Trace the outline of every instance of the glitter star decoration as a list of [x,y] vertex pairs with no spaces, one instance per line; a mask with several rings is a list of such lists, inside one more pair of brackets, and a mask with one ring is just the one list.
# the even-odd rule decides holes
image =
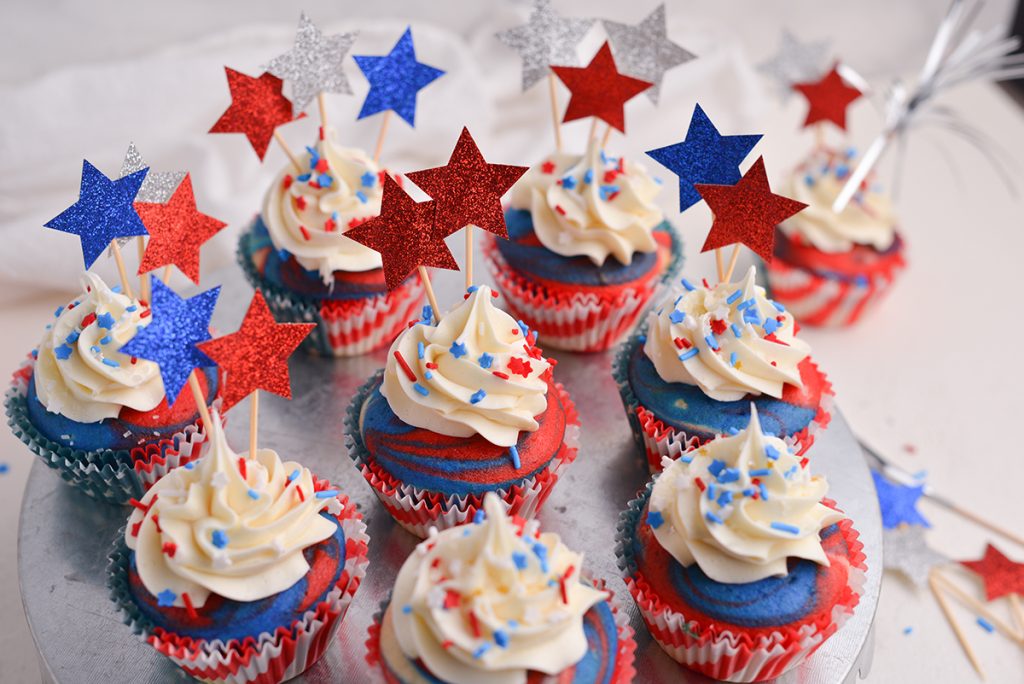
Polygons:
[[1001,597],[1013,594],[1024,595],[1024,563],[1012,561],[989,542],[982,558],[975,561],[961,561],[961,565],[980,575],[984,583],[987,601],[992,601]]
[[899,573],[919,587],[926,587],[931,568],[951,562],[949,558],[931,548],[925,540],[925,528],[918,526],[903,525],[897,528],[883,530],[883,556],[885,568]]
[[417,92],[443,75],[444,71],[417,61],[410,26],[403,34],[388,54],[383,56],[355,55],[354,60],[369,82],[370,88],[357,118],[361,119],[386,110],[393,111],[411,126],[415,126]]
[[[167,203],[186,175],[186,171],[158,172],[150,169],[133,201],[152,203]],[[120,170],[120,177],[122,178],[148,167],[134,143],[130,142]]]
[[288,358],[315,327],[314,323],[290,323],[280,324],[275,321],[262,294],[257,290],[252,300],[238,331],[200,344],[199,349],[216,362],[219,369],[225,373],[222,411],[226,411],[256,390],[263,390],[290,399],[291,393]]
[[551,66],[552,70],[572,93],[562,122],[567,122],[589,116],[596,116],[621,132],[625,132],[624,109],[625,103],[651,86],[650,82],[624,75],[618,71],[609,43],[605,42],[588,65],[584,67]]
[[552,8],[550,0],[535,0],[533,9],[526,24],[495,34],[498,40],[519,53],[522,59],[522,90],[525,91],[549,74],[551,65],[577,66],[579,62],[577,47],[596,20],[563,17]]
[[468,130],[464,127],[446,166],[407,173],[407,177],[427,193],[436,203],[435,221],[442,233],[451,234],[466,226],[476,226],[503,238],[508,238],[501,202],[502,195],[527,171],[527,167],[487,163]]
[[187,175],[167,204],[137,202],[135,207],[150,236],[138,271],[140,275],[167,265],[175,265],[192,281],[198,285],[200,277],[200,250],[203,244],[228,224],[198,211],[195,201],[191,177]]
[[208,132],[213,133],[244,133],[261,161],[265,156],[275,129],[279,126],[304,116],[304,114],[293,116],[291,102],[282,94],[283,80],[269,73],[264,73],[257,77],[253,77],[225,66],[232,103]]
[[772,57],[757,66],[758,71],[773,79],[779,96],[784,103],[793,94],[793,83],[812,81],[821,77],[824,72],[825,64],[830,48],[830,43],[825,41],[801,43],[794,35],[783,28],[778,50]]
[[696,188],[707,203],[713,214],[712,227],[702,248],[703,252],[737,243],[746,245],[766,261],[772,260],[776,225],[805,208],[806,204],[772,193],[767,179],[763,157],[759,157],[743,177],[734,185],[697,185]]
[[604,27],[608,35],[613,53],[626,74],[654,83],[645,93],[654,104],[658,104],[662,82],[666,71],[694,59],[695,55],[684,48],[668,39],[667,35],[665,3],[663,3],[638,24],[634,26],[608,20],[603,20]]
[[220,288],[216,287],[188,299],[181,298],[169,287],[156,278],[151,277],[152,291],[150,306],[152,322],[141,330],[119,350],[124,354],[152,361],[158,364],[168,404],[172,405],[195,368],[214,365],[213,361],[194,345],[210,339],[209,326]]
[[695,189],[696,184],[734,185],[741,177],[739,166],[763,136],[759,135],[721,135],[702,108],[697,104],[692,115],[685,139],[681,142],[649,151],[645,153],[679,177],[679,203],[681,212],[701,201],[701,194]]
[[358,32],[344,33],[326,36],[302,11],[296,33],[293,49],[275,58],[265,67],[266,71],[286,81],[290,85],[293,113],[297,117],[320,92],[347,94],[353,93],[343,69],[343,61],[358,36]]
[[134,200],[149,170],[142,169],[119,179],[110,179],[87,160],[83,160],[79,199],[60,214],[46,223],[45,227],[79,236],[86,270],[90,267],[114,239],[146,235],[146,230],[134,207]]
[[811,82],[795,83],[792,87],[807,99],[809,106],[808,112],[804,123],[804,127],[820,122],[829,121],[833,123],[841,129],[846,130],[846,110],[848,106],[863,95],[860,90],[846,83],[838,72],[838,65],[836,65],[818,81]]
[[458,265],[444,241],[451,232],[446,232],[434,219],[436,201],[417,202],[404,191],[393,178],[386,175],[384,179],[381,214],[344,233],[346,236],[380,253],[387,287],[393,289],[399,286],[406,277],[421,266],[458,270]]
[[872,475],[882,515],[883,527],[887,529],[892,529],[905,524],[926,527],[932,526],[916,508],[918,501],[923,494],[923,485],[911,487],[890,481],[880,471],[872,470]]

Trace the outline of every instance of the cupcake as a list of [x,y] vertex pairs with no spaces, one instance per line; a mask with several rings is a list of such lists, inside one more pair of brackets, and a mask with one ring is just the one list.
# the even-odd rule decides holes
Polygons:
[[862,546],[850,520],[825,496],[829,487],[823,477],[811,477],[808,466],[782,440],[762,433],[757,409],[752,404],[749,426],[734,436],[722,436],[673,460],[666,459],[664,470],[631,502],[619,521],[617,552],[626,583],[654,640],[676,661],[710,677],[735,682],[750,682],[774,678],[802,663],[851,616],[862,594],[866,569]]
[[241,238],[237,258],[251,284],[263,293],[277,320],[284,322],[314,322],[318,326],[303,344],[308,350],[326,356],[345,356],[362,354],[390,343],[417,309],[423,296],[423,287],[415,275],[391,292],[387,290],[379,254],[343,235],[347,230],[380,213],[384,172],[363,151],[340,146],[330,128],[325,136],[299,157],[305,171],[299,174],[291,164],[280,172],[266,194],[261,213]]
[[283,462],[275,451],[261,448],[256,455],[234,453],[228,446],[215,413],[209,454],[197,461],[174,470],[157,482],[139,502],[115,542],[108,569],[111,595],[135,633],[191,676],[207,682],[282,682],[308,669],[328,649],[367,567],[367,538],[361,516],[342,494],[295,462]]
[[661,185],[639,164],[608,156],[593,139],[584,155],[555,154],[527,172],[514,187],[505,217],[510,239],[502,241],[488,235],[483,248],[490,270],[511,314],[539,332],[548,346],[575,351],[600,351],[613,346],[634,324],[659,285],[670,277],[682,260],[681,242],[654,202]]
[[675,458],[689,448],[747,427],[750,403],[755,403],[766,431],[783,439],[802,456],[812,445],[816,432],[829,424],[832,389],[826,377],[811,360],[809,346],[797,336],[798,328],[793,317],[782,305],[767,298],[764,289],[755,283],[756,269],[752,266],[740,282],[699,287],[682,278],[682,288],[670,294],[647,318],[640,331],[621,346],[612,368],[636,441],[644,447],[652,473],[660,469],[663,457]]
[[495,492],[513,514],[530,519],[545,500],[563,469],[577,457],[578,419],[568,393],[552,377],[553,360],[546,360],[535,342],[535,334],[494,306],[494,294],[487,286],[471,287],[466,299],[434,325],[427,320],[411,326],[392,345],[385,368],[370,378],[353,399],[346,421],[349,454],[384,505],[399,524],[423,538],[430,527],[447,528],[474,518],[487,492]]
[[773,261],[768,264],[767,271],[773,297],[785,305],[803,324],[819,326],[850,326],[881,300],[905,265],[903,240],[897,230],[897,221],[889,198],[869,176],[842,212],[833,212],[832,205],[851,172],[853,151],[843,155],[828,149],[819,149],[797,169],[790,181],[789,195],[809,206],[782,224],[777,231]]
[[497,494],[489,493],[472,523],[438,533],[436,528],[400,568],[392,594],[370,629],[369,664],[380,667],[390,684],[448,683],[453,684],[506,684],[532,682],[615,683],[632,681],[635,646],[627,616],[618,609],[611,594],[585,578],[582,555],[573,552],[553,533],[538,533],[536,523],[508,517]]
[[[6,410],[13,433],[66,481],[95,498],[122,505],[133,497],[141,497],[149,485],[169,470],[197,458],[207,437],[191,392],[183,391],[170,407],[157,363],[123,354],[119,350],[152,320],[147,303],[122,294],[119,287],[110,288],[97,274],[85,273],[82,280],[83,292],[65,306],[57,309],[38,346],[15,373],[6,397]],[[198,382],[209,405],[218,394],[218,379],[215,367],[198,371]]]

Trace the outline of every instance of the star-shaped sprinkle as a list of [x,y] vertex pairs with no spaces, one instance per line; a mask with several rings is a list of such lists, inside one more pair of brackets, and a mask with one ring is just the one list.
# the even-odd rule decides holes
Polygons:
[[178,596],[170,589],[165,589],[157,594],[157,605],[160,607],[172,607]]
[[418,91],[444,74],[444,71],[417,61],[411,31],[408,27],[388,55],[380,56],[355,55],[354,59],[369,82],[370,88],[359,114],[359,119],[387,110],[393,111],[411,126],[415,126],[416,100]]
[[346,232],[346,236],[380,253],[387,287],[393,289],[399,286],[407,276],[421,266],[458,270],[458,265],[444,241],[451,232],[445,233],[434,219],[435,201],[417,202],[404,191],[393,178],[385,174],[380,215],[372,218]]
[[282,93],[283,80],[269,73],[264,73],[257,77],[252,77],[225,66],[232,103],[212,127],[209,133],[244,133],[261,161],[263,161],[276,127],[305,115],[293,116],[291,103]]
[[782,30],[778,51],[769,59],[757,66],[758,71],[773,79],[779,96],[784,102],[793,94],[793,83],[812,81],[823,75],[830,46],[828,41],[802,43],[787,30]]
[[344,59],[358,36],[358,32],[336,34],[325,37],[319,28],[302,11],[296,33],[293,49],[275,58],[265,67],[266,71],[288,82],[291,90],[293,114],[297,117],[320,92],[347,94],[353,93],[343,69]]
[[141,330],[120,349],[121,353],[152,361],[158,364],[168,404],[172,405],[194,368],[215,365],[212,361],[194,345],[210,339],[209,326],[220,288],[216,287],[188,299],[181,298],[169,287],[156,278],[152,277],[151,315],[153,321]]
[[454,340],[449,350],[453,357],[458,359],[467,354],[467,349],[465,344]]
[[962,565],[981,576],[984,582],[987,600],[991,601],[1004,596],[1012,594],[1024,595],[1024,563],[1012,561],[990,543],[986,547],[985,553],[982,559],[974,561],[961,561]]
[[552,66],[552,70],[572,93],[563,121],[567,122],[589,116],[595,116],[621,132],[625,132],[624,109],[625,103],[651,86],[650,82],[624,75],[618,71],[610,46],[606,41],[586,67]]
[[763,157],[759,157],[743,177],[734,185],[696,185],[697,189],[713,213],[713,225],[702,248],[703,252],[741,242],[767,261],[772,259],[776,225],[805,208],[806,204],[772,193],[766,175]]
[[602,20],[614,54],[626,74],[654,83],[645,93],[654,104],[658,103],[662,81],[667,70],[696,58],[694,54],[668,39],[667,35],[665,3],[662,3],[638,24],[634,26],[608,20]]
[[591,19],[566,18],[560,15],[552,8],[550,0],[535,0],[534,7],[526,24],[495,34],[498,40],[519,53],[522,59],[522,91],[526,90],[548,75],[550,65],[578,66],[579,62],[577,47],[596,20]]
[[440,226],[440,230],[449,234],[468,226],[476,226],[503,238],[508,237],[501,201],[502,196],[527,171],[527,167],[487,163],[468,130],[464,127],[446,166],[407,173],[407,177],[427,193],[436,203],[436,221]]
[[77,235],[81,243],[85,267],[90,268],[96,259],[113,240],[120,238],[147,235],[146,230],[134,207],[134,200],[149,170],[142,169],[122,178],[114,180],[107,177],[89,162],[84,159],[79,200],[44,225],[48,228]]
[[166,204],[136,203],[136,209],[150,236],[138,271],[140,275],[167,265],[175,265],[192,281],[198,285],[200,277],[200,250],[202,245],[228,224],[197,211],[190,175],[186,176],[170,200]]
[[649,151],[645,153],[679,177],[679,204],[681,212],[701,201],[701,195],[694,186],[700,184],[734,185],[741,177],[739,166],[762,137],[760,134],[722,136],[698,103],[691,117],[686,136],[682,142]]
[[[134,199],[136,203],[142,202],[153,203],[164,203],[169,200],[186,175],[186,171],[158,172],[150,169]],[[148,167],[133,142],[129,144],[120,171],[120,177],[122,178]]]
[[905,524],[931,527],[930,523],[920,514],[916,507],[918,501],[923,494],[923,485],[913,487],[900,484],[890,481],[881,472],[873,470],[872,474],[882,515],[883,527],[887,529],[895,528]]
[[198,345],[201,351],[210,357],[225,374],[222,411],[226,411],[254,391],[260,389],[291,399],[291,389],[288,364],[288,358],[315,327],[314,323],[276,323],[262,294],[257,290],[238,331]]
[[932,568],[950,562],[949,558],[931,548],[925,540],[925,531],[923,527],[905,525],[901,527],[883,530],[883,555],[885,568],[900,573],[919,587],[926,587],[929,574]]
[[792,88],[804,95],[809,105],[807,116],[804,122],[805,127],[824,121],[830,121],[841,129],[846,130],[846,110],[848,106],[862,95],[860,90],[846,83],[840,75],[836,64],[820,81],[795,83]]

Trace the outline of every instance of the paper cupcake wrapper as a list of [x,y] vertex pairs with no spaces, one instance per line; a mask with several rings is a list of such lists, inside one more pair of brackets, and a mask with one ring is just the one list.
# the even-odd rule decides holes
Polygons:
[[[380,501],[398,524],[411,533],[421,538],[426,538],[431,527],[443,530],[472,520],[477,511],[483,509],[483,494],[457,495],[445,495],[406,484],[371,466],[372,458],[362,439],[360,427],[360,415],[362,407],[380,380],[383,369],[372,376],[357,392],[347,411],[345,422],[347,452]],[[533,518],[544,503],[563,472],[576,458],[578,449],[579,423],[574,404],[562,385],[555,384],[566,410],[567,421],[561,456],[555,458],[545,469],[506,488],[493,489],[502,501],[506,512],[527,519]]]
[[[359,300],[335,301],[306,297],[263,279],[240,243],[237,258],[249,283],[261,291],[277,322],[313,323],[317,326],[301,345],[307,351],[323,356],[343,357],[364,354],[391,343],[405,327],[407,322],[416,317],[424,296],[424,288],[418,277],[409,278],[393,291]],[[242,235],[243,242],[247,234]]]
[[[651,410],[641,404],[628,381],[628,363],[646,329],[642,324],[638,331],[619,347],[612,364],[612,375],[617,385],[636,444],[643,448],[650,471],[656,473],[661,471],[663,459],[675,460],[683,453],[710,440],[663,423]],[[834,393],[826,378],[818,409],[812,421],[803,429],[793,434],[779,437],[799,456],[803,456],[813,444],[818,433],[827,428],[831,420],[831,408],[834,402]],[[820,373],[817,365],[812,363],[815,370]]]
[[682,262],[682,244],[674,229],[670,227],[671,244],[669,261],[662,275],[638,286],[619,290],[613,295],[604,295],[593,292],[551,293],[515,273],[501,255],[496,245],[496,238],[489,236],[484,240],[484,256],[497,288],[505,298],[506,305],[513,316],[525,322],[538,333],[545,346],[571,351],[594,352],[610,348],[632,328],[658,290],[675,275]]
[[[56,442],[41,433],[32,422],[28,413],[27,393],[35,358],[29,357],[14,374],[12,384],[5,396],[5,409],[12,432],[49,467],[57,471],[64,481],[95,499],[108,503],[123,505],[133,498],[140,498],[161,477],[174,467],[185,464],[201,456],[207,444],[207,437],[201,418],[175,434],[126,450],[80,450]],[[215,409],[220,403],[219,397],[211,404]]]
[[[636,674],[635,665],[636,644],[634,639],[635,633],[630,624],[629,616],[620,599],[606,584],[605,580],[596,580],[586,577],[596,588],[609,592],[608,600],[618,631],[618,647],[614,669],[608,681],[612,684],[627,684],[633,681]],[[388,597],[381,602],[368,630],[368,636],[366,642],[366,662],[373,668],[384,668],[380,647],[380,637],[382,620],[391,600],[390,591]],[[531,684],[557,684],[561,681],[558,674],[537,679],[530,679]],[[391,684],[391,679],[386,680]]]
[[[338,629],[366,572],[369,537],[362,519],[355,506],[346,497],[338,495],[343,507],[336,519],[344,531],[346,542],[346,559],[343,574],[326,598],[308,610],[301,619],[244,641],[198,640],[173,634],[154,625],[140,611],[132,599],[128,585],[129,550],[124,542],[125,527],[121,527],[109,558],[107,583],[112,598],[124,615],[124,622],[144,641],[169,658],[189,675],[202,681],[229,684],[276,684],[297,676],[313,665],[333,642]],[[314,479],[315,491],[332,488],[328,481]]]
[[[632,549],[632,539],[640,514],[650,498],[653,482],[649,482],[620,516],[616,536],[616,557],[627,586],[652,637],[667,654],[678,662],[711,678],[733,682],[756,682],[774,678],[802,663],[850,618],[864,591],[867,567],[858,534],[849,518],[839,522],[839,529],[850,549],[849,590],[847,600],[836,604],[826,622],[807,622],[798,627],[771,633],[768,637],[754,639],[745,634],[732,632],[715,623],[701,624],[671,609],[654,594],[643,579],[636,577],[636,566]],[[835,509],[834,501],[826,499],[821,502]]]

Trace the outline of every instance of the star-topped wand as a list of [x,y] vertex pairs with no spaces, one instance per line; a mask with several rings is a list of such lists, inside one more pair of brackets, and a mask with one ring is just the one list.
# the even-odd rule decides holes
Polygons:
[[816,147],[825,148],[825,124],[829,122],[846,132],[846,110],[851,104],[862,96],[861,90],[847,82],[840,73],[840,66],[837,62],[833,68],[820,79],[815,81],[794,83],[792,87],[806,98],[808,105],[808,112],[803,127],[815,126]]

